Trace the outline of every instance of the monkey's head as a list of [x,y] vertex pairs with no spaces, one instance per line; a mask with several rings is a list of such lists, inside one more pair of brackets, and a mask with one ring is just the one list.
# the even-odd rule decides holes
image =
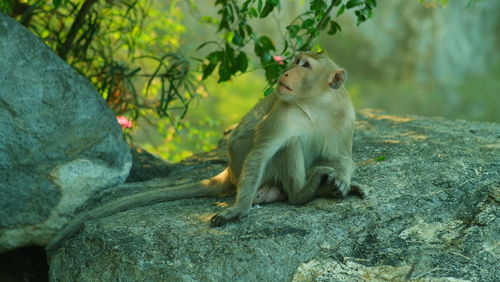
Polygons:
[[295,59],[290,69],[283,74],[279,79],[277,93],[280,98],[287,100],[305,100],[324,95],[329,95],[333,92],[341,88],[347,76],[347,72],[343,69],[339,67],[324,53],[305,52],[298,55]]

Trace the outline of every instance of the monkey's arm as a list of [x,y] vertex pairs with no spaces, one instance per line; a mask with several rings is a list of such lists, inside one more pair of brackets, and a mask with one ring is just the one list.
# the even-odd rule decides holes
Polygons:
[[[329,174],[327,183],[332,182],[330,186],[332,187],[333,196],[340,197],[345,197],[351,190],[351,178],[355,169],[355,165],[352,159],[352,141],[354,129],[354,114],[352,111],[350,114],[352,118],[345,118],[343,123],[339,124],[334,139],[330,140],[329,144],[333,144],[330,151],[322,156],[322,159],[316,164],[318,165],[330,167],[334,170]],[[347,111],[345,115],[349,115]]]
[[331,164],[331,166],[334,170],[334,174],[332,176],[335,186],[337,189],[333,191],[333,195],[343,197],[347,195],[350,190],[351,180],[352,175],[354,171],[355,167],[354,163],[350,157],[346,156],[337,156]]
[[[283,150],[282,154],[284,155],[283,162],[288,165],[282,167],[283,171],[283,188],[286,192],[290,203],[296,205],[301,205],[308,202],[314,198],[321,192],[317,191],[324,186],[329,185],[327,196],[335,195],[339,190],[345,187],[338,188],[337,183],[345,183],[344,181],[350,181],[350,176],[353,169],[353,164],[349,157],[341,158],[336,161],[324,162],[319,165],[314,166],[306,178],[304,164],[304,159],[302,150],[302,146],[299,141],[294,142],[290,142]],[[345,178],[349,180],[340,180]]]
[[230,220],[241,217],[246,215],[251,207],[258,188],[262,183],[263,172],[267,164],[274,154],[281,148],[292,138],[295,131],[291,126],[287,126],[286,120],[281,119],[279,117],[261,121],[262,122],[257,126],[255,140],[252,148],[244,160],[242,170],[239,178],[238,187],[235,204],[221,213],[214,216],[211,221],[211,226],[219,226],[223,225]]

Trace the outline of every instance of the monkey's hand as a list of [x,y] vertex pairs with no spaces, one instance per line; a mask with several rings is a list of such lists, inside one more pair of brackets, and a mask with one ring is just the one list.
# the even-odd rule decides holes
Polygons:
[[332,190],[333,197],[338,198],[342,198],[348,195],[354,196],[358,197],[362,199],[365,198],[365,193],[362,186],[359,183],[351,182],[349,177],[339,177],[337,173],[332,168],[332,173],[324,176],[322,181],[330,186]]
[[345,197],[349,193],[351,189],[350,184],[350,177],[347,175],[341,173],[332,167],[326,166],[318,166],[314,168],[313,177],[319,177],[321,180],[321,186],[327,186],[330,191],[330,195],[337,198]]

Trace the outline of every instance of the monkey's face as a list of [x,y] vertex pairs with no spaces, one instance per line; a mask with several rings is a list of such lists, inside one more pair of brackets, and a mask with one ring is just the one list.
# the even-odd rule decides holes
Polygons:
[[311,83],[311,79],[313,75],[313,65],[315,68],[316,65],[313,59],[303,56],[298,55],[295,59],[292,65],[292,67],[281,76],[278,83],[279,83],[278,91],[283,97],[290,96],[295,96],[299,94],[304,92]]
[[339,89],[344,80],[345,75],[345,71],[339,69],[327,56],[316,54],[313,56],[302,54],[295,58],[292,67],[279,78],[278,87],[278,94],[282,99],[289,100],[296,100],[316,98],[319,96],[328,95],[333,90]]

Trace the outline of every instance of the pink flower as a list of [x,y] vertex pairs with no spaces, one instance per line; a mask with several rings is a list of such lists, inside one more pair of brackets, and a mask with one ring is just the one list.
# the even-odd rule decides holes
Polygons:
[[118,122],[121,126],[123,128],[132,128],[132,122],[124,116],[118,116],[116,117]]
[[273,56],[274,61],[281,65],[285,64],[284,63],[283,61],[284,59],[284,58],[280,56]]

